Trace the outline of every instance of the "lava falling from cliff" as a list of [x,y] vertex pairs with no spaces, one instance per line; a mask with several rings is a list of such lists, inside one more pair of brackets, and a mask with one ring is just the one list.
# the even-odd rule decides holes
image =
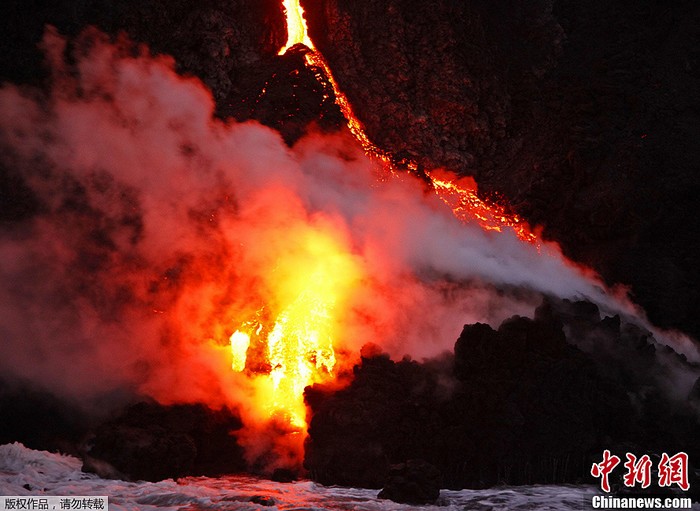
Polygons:
[[308,31],[303,9],[300,4],[299,0],[283,0],[283,9],[285,14],[286,24],[286,28],[288,36],[286,44],[279,52],[280,55],[284,54],[288,49],[297,44],[302,44],[310,49],[314,49],[313,43],[308,35]]
[[[293,280],[295,284],[290,298],[274,316],[265,320],[267,305],[263,303],[255,318],[245,321],[230,337],[234,371],[256,373],[255,368],[264,368],[257,377],[267,377],[272,383],[271,396],[263,407],[268,410],[271,417],[276,417],[302,434],[306,432],[305,409],[302,395],[306,386],[332,378],[335,364],[334,341],[337,337],[332,327],[336,307],[351,287],[347,282],[356,282],[358,271],[347,262],[336,268],[328,265],[347,255],[336,249],[321,251],[311,260],[294,263],[294,271],[278,282],[280,287],[287,287],[286,280]],[[387,175],[399,176],[392,155],[380,149],[370,141],[361,122],[356,116],[348,99],[338,85],[328,64],[320,52],[316,50],[309,36],[303,10],[298,1],[285,0],[283,4],[286,17],[288,38],[286,44],[278,53],[283,54],[291,47],[301,44],[309,49],[305,54],[305,63],[319,81],[329,81],[336,101],[347,122],[347,127],[366,155],[378,163]],[[501,206],[487,203],[478,197],[476,183],[469,179],[459,179],[447,172],[426,173],[434,193],[451,208],[457,218],[466,223],[477,222],[483,229],[498,231],[508,228],[513,230],[522,240],[537,244],[538,240],[526,224],[516,216],[508,215]],[[418,166],[413,162],[402,162],[409,171],[416,172]],[[289,264],[286,258],[280,260],[280,264]]]
[[[514,314],[530,315],[544,293],[564,297],[587,297],[613,310],[633,310],[627,302],[616,299],[594,275],[567,262],[556,246],[537,239],[522,220],[478,198],[475,184],[442,170],[428,173],[429,189],[412,162],[403,165],[414,172],[398,172],[391,156],[372,144],[319,52],[307,52],[307,66],[330,80],[352,135],[310,133],[289,148],[278,133],[259,124],[216,120],[212,95],[198,80],[177,75],[173,61],[89,30],[74,42],[75,53],[68,55],[66,40],[50,29],[42,42],[52,73],[51,90],[41,92],[5,84],[0,90],[0,160],[30,192],[37,205],[32,215],[0,228],[0,328],[5,350],[0,369],[6,377],[34,384],[89,408],[146,396],[164,403],[194,402],[239,408],[246,426],[239,436],[252,464],[298,467],[305,429],[304,386],[348,374],[363,344],[373,342],[396,358],[408,354],[419,359],[450,350],[464,322],[498,323]],[[287,16],[305,26],[297,4],[286,2]],[[312,44],[303,30],[290,32],[290,44]]]
[[[232,368],[237,371],[249,370],[251,375],[259,373],[268,377],[271,383],[271,397],[265,406],[272,416],[278,416],[282,421],[303,432],[306,428],[303,392],[306,386],[332,379],[336,362],[333,339],[337,338],[335,314],[346,306],[347,297],[351,289],[360,280],[361,269],[353,257],[330,233],[313,230],[300,234],[300,253],[284,255],[270,271],[277,280],[274,290],[278,310],[273,325],[265,321],[270,304],[263,304],[256,314],[231,335]],[[262,353],[254,348],[262,345]]]
[[[272,329],[258,318],[245,324],[246,331],[237,330],[231,337],[231,344],[234,355],[234,370],[243,371],[252,336],[258,339],[266,336],[267,360],[271,367],[269,375],[273,382],[273,398],[268,406],[272,414],[283,413],[287,421],[303,432],[306,427],[303,403],[303,390],[308,384],[332,378],[334,363],[334,336],[326,326],[332,319],[332,311],[336,297],[335,282],[331,276],[336,272],[330,272],[321,278],[315,271],[308,275],[300,268],[304,283],[292,304],[279,315]],[[541,248],[541,241],[526,222],[516,215],[508,213],[503,206],[485,201],[479,197],[475,181],[467,177],[460,178],[451,172],[439,169],[428,172],[421,170],[415,162],[404,160],[399,163],[403,170],[427,181],[431,191],[450,208],[455,218],[466,224],[478,224],[484,231],[511,232],[521,241]],[[339,86],[326,60],[310,39],[303,10],[298,0],[284,0],[288,37],[286,45],[279,51],[280,56],[296,45],[304,45],[308,50],[304,55],[306,67],[315,75],[318,81],[330,83],[336,103],[346,120],[348,129],[367,157],[382,169],[384,179],[401,177],[395,156],[377,147],[369,138],[362,123],[354,112],[350,102]],[[624,299],[617,304],[624,308],[629,306]],[[592,272],[588,272],[588,277],[595,281]]]

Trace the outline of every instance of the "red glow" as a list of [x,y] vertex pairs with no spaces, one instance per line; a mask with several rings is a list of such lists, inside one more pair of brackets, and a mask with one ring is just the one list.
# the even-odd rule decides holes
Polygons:
[[[303,401],[303,388],[317,380],[332,378],[335,361],[332,335],[327,324],[331,320],[334,305],[342,295],[347,294],[348,282],[341,283],[338,290],[333,276],[340,272],[350,274],[350,281],[356,281],[356,270],[344,269],[325,270],[321,275],[314,270],[321,261],[345,256],[335,248],[318,254],[322,258],[293,265],[304,283],[291,293],[291,300],[278,307],[273,324],[255,320],[242,324],[230,337],[234,369],[241,372],[246,366],[246,359],[252,337],[261,337],[252,331],[262,332],[266,338],[262,341],[268,348],[264,362],[272,367],[268,375],[272,382],[272,395],[267,403],[259,405],[268,410],[271,415],[282,416],[288,423],[302,431],[306,429]],[[451,173],[434,171],[427,174],[438,197],[452,209],[454,215],[465,223],[476,222],[486,230],[501,232],[506,229],[514,231],[520,239],[529,243],[538,243],[538,239],[518,216],[508,214],[503,207],[485,202],[478,196],[476,182],[470,178],[459,178]],[[388,175],[399,175],[400,171],[394,166],[392,155],[381,149],[371,142],[362,123],[356,116],[348,99],[338,85],[328,64],[309,37],[302,9],[298,1],[284,0],[288,37],[286,45],[280,50],[280,55],[296,44],[305,44],[309,49],[304,59],[308,68],[321,71],[331,84],[336,102],[347,121],[347,126],[368,157],[380,163]],[[405,166],[416,169],[418,165],[409,161]],[[278,280],[276,286],[288,286],[287,282]],[[304,269],[310,269],[311,273],[306,274]],[[317,72],[318,80],[323,77]]]

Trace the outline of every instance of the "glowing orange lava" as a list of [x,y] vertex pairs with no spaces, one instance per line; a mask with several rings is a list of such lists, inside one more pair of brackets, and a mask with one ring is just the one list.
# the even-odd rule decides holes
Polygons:
[[305,56],[306,65],[313,69],[318,68],[322,69],[332,87],[335,97],[335,101],[343,114],[347,122],[347,126],[355,138],[360,144],[366,154],[371,157],[379,161],[387,168],[393,172],[393,167],[390,154],[376,146],[371,142],[366,134],[363,124],[356,116],[349,101],[344,93],[340,90],[328,64],[320,52],[316,51],[310,51]]
[[280,55],[284,54],[288,49],[297,44],[303,44],[313,50],[314,46],[307,32],[307,27],[303,10],[300,4],[299,0],[283,0],[283,4],[286,18],[286,23],[288,35],[287,43],[279,52]]
[[[530,243],[540,244],[538,238],[531,230],[528,224],[516,215],[508,214],[503,207],[498,204],[486,202],[478,196],[476,182],[470,178],[460,178],[453,173],[443,172],[436,173],[426,172],[425,174],[429,179],[437,196],[451,208],[455,216],[465,223],[476,221],[485,229],[500,232],[506,228],[512,229],[519,238]],[[379,148],[369,140],[362,123],[354,113],[351,105],[346,96],[340,89],[326,61],[319,51],[311,51],[306,54],[306,64],[312,69],[322,69],[333,89],[337,103],[347,121],[347,126],[368,156],[380,162],[388,173],[395,174],[399,172],[393,162],[391,154]],[[419,166],[414,162],[409,161],[402,164],[410,170],[415,171]]]
[[[360,277],[360,272],[351,255],[329,235],[311,230],[303,235],[304,257],[286,256],[278,260],[276,268],[276,310],[267,310],[265,315],[259,313],[255,319],[242,322],[230,338],[233,371],[241,372],[257,366],[253,372],[270,384],[270,397],[264,406],[272,417],[281,418],[296,431],[305,433],[306,427],[303,391],[306,386],[331,379],[336,362],[334,347],[335,312]],[[455,216],[465,223],[475,221],[486,230],[500,231],[511,229],[524,241],[538,244],[538,238],[518,216],[507,214],[502,206],[487,203],[478,196],[476,183],[470,178],[461,178],[449,172],[435,171],[425,173],[438,197],[451,208]],[[307,27],[299,1],[283,0],[287,23],[288,39],[280,54],[297,44],[304,44],[309,50],[305,55],[306,66],[315,73],[319,81],[327,79],[332,88],[336,102],[347,121],[347,126],[367,155],[382,165],[388,175],[397,175],[401,172],[394,163],[392,155],[372,143],[346,96],[340,89],[324,57],[316,50],[307,32]],[[260,360],[250,362],[249,355],[256,345],[264,346],[263,365],[267,370],[260,374]],[[418,164],[404,161],[401,165],[416,173]],[[268,324],[263,317],[271,314],[276,317]]]
[[269,372],[257,375],[270,385],[270,396],[264,406],[272,416],[280,419],[298,431],[305,432],[306,422],[303,394],[305,386],[331,380],[336,362],[334,343],[336,336],[336,310],[343,306],[351,290],[360,276],[360,269],[353,256],[330,233],[308,227],[296,237],[297,248],[277,260],[271,275],[274,310],[267,311],[276,316],[273,324],[265,324],[264,314],[259,313],[255,319],[244,322],[231,336],[232,368],[238,372],[247,368],[247,353],[252,345],[262,342],[265,346],[264,357]]
[[506,228],[511,228],[521,240],[535,244],[539,244],[539,240],[536,234],[531,231],[530,226],[517,215],[508,214],[500,204],[490,204],[477,197],[477,183],[470,177],[460,178],[445,172],[434,171],[428,174],[437,195],[444,202],[452,209],[454,215],[465,223],[475,219],[484,229],[501,232]]
[[[501,205],[487,202],[479,197],[476,183],[471,179],[464,179],[451,173],[441,172],[438,178],[435,173],[427,172],[428,177],[437,196],[450,207],[457,218],[466,223],[473,221],[478,222],[482,228],[500,232],[510,227],[521,240],[539,245],[539,239],[532,231],[529,225],[518,216],[507,213]],[[303,44],[311,50],[305,56],[305,61],[308,68],[315,71],[318,79],[323,79],[318,70],[322,70],[331,86],[335,96],[335,101],[346,119],[348,128],[368,156],[381,163],[388,173],[393,174],[399,172],[393,162],[391,154],[381,149],[371,142],[362,123],[355,114],[349,101],[338,85],[328,64],[322,54],[316,50],[307,32],[307,27],[299,1],[284,0],[289,37],[286,46],[280,51],[280,55],[295,44]],[[415,170],[419,166],[414,162],[402,162],[405,167]]]

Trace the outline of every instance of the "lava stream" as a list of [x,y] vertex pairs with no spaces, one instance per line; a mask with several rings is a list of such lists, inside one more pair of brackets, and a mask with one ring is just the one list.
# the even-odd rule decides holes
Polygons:
[[[285,254],[269,272],[272,299],[259,310],[253,319],[243,322],[230,337],[233,370],[240,372],[247,370],[253,376],[266,380],[271,390],[268,400],[260,405],[273,417],[281,420],[297,432],[306,432],[306,421],[303,394],[305,386],[333,379],[336,360],[333,342],[336,337],[336,311],[344,306],[348,295],[362,274],[360,265],[339,239],[331,232],[317,226],[304,228],[296,237],[300,247],[293,253]],[[269,325],[266,319],[270,315],[277,315],[273,325]],[[254,346],[265,347],[256,355]]]
[[[330,257],[334,261],[349,256],[336,247],[322,253],[320,259],[306,261],[294,269],[301,286],[295,290],[293,298],[280,309],[273,325],[269,326],[261,319],[244,322],[230,337],[233,370],[241,372],[250,366],[248,358],[252,345],[261,343],[266,347],[264,364],[268,369],[264,376],[272,382],[272,397],[265,406],[271,416],[283,418],[294,430],[306,432],[303,392],[306,386],[332,378],[336,361],[333,344],[333,314],[337,303],[348,291],[348,279],[353,282],[358,272],[347,260],[341,265],[346,268],[329,270],[323,259]],[[470,178],[460,178],[448,171],[425,172],[436,195],[451,208],[455,216],[465,223],[475,221],[486,230],[499,231],[510,229],[523,241],[539,244],[538,238],[518,216],[508,214],[502,206],[487,203],[478,196],[476,183]],[[310,50],[305,54],[305,64],[320,80],[327,79],[333,90],[336,102],[347,121],[347,126],[366,154],[381,165],[389,175],[399,175],[393,156],[371,142],[362,123],[355,114],[347,97],[340,89],[326,60],[315,48],[307,32],[307,27],[299,1],[283,0],[287,23],[288,41],[279,53],[283,54],[294,45],[303,44]],[[419,166],[414,162],[401,162],[410,170],[417,172]]]
[[313,50],[314,46],[307,32],[307,27],[303,9],[300,4],[299,0],[282,0],[286,18],[286,24],[288,35],[287,43],[279,52],[280,55],[284,54],[288,49],[297,44],[303,44],[307,47]]
[[[483,229],[501,232],[506,228],[511,228],[521,240],[539,245],[539,240],[528,224],[517,215],[509,214],[503,206],[485,201],[478,196],[476,183],[471,178],[465,179],[445,171],[437,173],[428,172],[424,174],[429,180],[436,195],[451,208],[456,217],[465,223],[477,221]],[[280,55],[296,44],[303,44],[311,50],[305,54],[305,62],[308,68],[314,72],[319,80],[323,79],[318,70],[322,70],[331,86],[335,96],[335,101],[347,121],[347,127],[369,157],[379,162],[388,173],[395,174],[399,172],[390,153],[376,146],[368,137],[363,124],[355,114],[347,97],[340,88],[327,62],[320,51],[316,50],[308,34],[302,8],[297,1],[284,0],[287,18],[288,36],[287,45],[280,51]],[[410,161],[401,164],[415,173],[419,167],[417,163]]]

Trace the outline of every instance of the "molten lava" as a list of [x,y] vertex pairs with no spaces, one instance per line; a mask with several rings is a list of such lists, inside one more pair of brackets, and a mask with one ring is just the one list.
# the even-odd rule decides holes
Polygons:
[[[382,163],[384,167],[390,171],[394,170],[391,162],[391,158],[390,154],[376,146],[371,142],[366,134],[363,124],[356,116],[349,101],[346,96],[339,87],[332,73],[330,68],[322,54],[318,51],[310,51],[305,56],[306,65],[312,70],[320,69],[324,73],[332,87],[335,97],[335,101],[346,120],[348,128],[368,156]],[[321,79],[317,71],[317,78]]]
[[[271,384],[271,398],[263,405],[272,417],[280,419],[296,431],[305,432],[306,426],[303,393],[305,386],[331,380],[336,362],[334,343],[336,336],[336,312],[344,306],[349,294],[361,275],[360,266],[342,243],[328,232],[318,229],[307,229],[297,237],[298,246],[277,260],[270,274],[274,305],[267,305],[266,315],[259,311],[254,319],[243,322],[230,338],[233,370],[240,371],[250,369],[252,373],[260,373],[260,367],[267,367],[260,376]],[[247,357],[253,347],[261,342],[264,347],[262,355],[265,364]],[[275,315],[274,324],[265,324],[265,316]]]
[[231,335],[230,339],[232,355],[232,369],[238,372],[243,371],[245,368],[247,356],[247,351],[250,345],[250,334],[237,330]]
[[[424,173],[430,181],[433,190],[440,199],[451,208],[455,216],[464,222],[477,221],[483,229],[501,232],[505,228],[511,228],[519,238],[530,243],[540,244],[538,238],[531,230],[529,225],[516,215],[508,214],[501,205],[484,201],[478,195],[476,182],[470,178],[460,178],[452,173],[442,171]],[[399,173],[394,164],[391,154],[381,149],[370,141],[362,123],[356,116],[348,99],[338,86],[329,66],[320,52],[312,50],[305,55],[306,64],[311,69],[322,69],[333,89],[336,103],[347,121],[347,127],[369,157],[379,162],[390,175]],[[418,165],[414,162],[402,162],[411,171],[417,171]]]
[[520,239],[527,242],[539,245],[539,240],[536,234],[531,231],[530,226],[517,215],[508,214],[500,204],[489,204],[478,197],[476,183],[471,177],[459,178],[445,172],[436,171],[428,173],[437,196],[452,209],[454,215],[465,223],[473,219],[477,220],[483,229],[502,232],[504,228],[511,228]]
[[[360,276],[360,272],[350,253],[324,232],[310,231],[302,241],[305,257],[280,257],[274,270],[276,286],[275,293],[276,305],[265,304],[255,319],[243,321],[230,338],[233,371],[247,371],[269,380],[272,395],[264,406],[270,416],[282,420],[294,431],[306,433],[306,425],[303,393],[306,386],[331,379],[336,362],[334,347],[336,314]],[[437,196],[451,208],[455,216],[464,222],[476,221],[486,230],[501,231],[510,228],[524,241],[538,243],[537,237],[519,217],[507,214],[502,206],[488,203],[478,197],[476,183],[470,178],[460,178],[449,172],[435,171],[425,174]],[[362,123],[356,116],[348,99],[340,89],[324,57],[316,50],[307,32],[307,27],[299,1],[283,0],[287,22],[288,40],[279,53],[283,54],[294,45],[303,44],[309,49],[305,56],[306,65],[320,81],[325,79],[330,83],[337,103],[347,121],[348,128],[368,156],[381,164],[388,176],[400,174],[391,154],[371,143]],[[403,166],[414,172],[419,168],[415,162],[403,162]]]
[[286,18],[286,23],[288,35],[287,43],[279,52],[280,55],[284,54],[288,49],[297,44],[302,44],[313,50],[314,48],[313,44],[307,33],[307,27],[303,10],[300,4],[299,0],[283,0],[283,4]]
[[[476,220],[483,229],[501,232],[507,228],[512,229],[518,237],[524,241],[539,245],[539,239],[532,231],[529,225],[518,216],[507,213],[501,205],[487,202],[479,197],[476,183],[472,179],[466,180],[447,172],[440,172],[440,177],[436,177],[434,173],[426,173],[437,196],[450,207],[457,218],[466,223]],[[307,27],[299,1],[283,0],[287,19],[288,39],[287,43],[278,54],[283,54],[294,44],[303,44],[311,50],[305,56],[306,65],[321,81],[325,75],[334,92],[335,100],[346,120],[348,128],[368,156],[381,164],[389,174],[395,174],[399,172],[393,162],[392,155],[373,144],[367,135],[363,124],[355,114],[349,101],[338,85],[328,64],[323,56],[314,46],[307,32]],[[402,164],[410,170],[417,170],[418,164],[409,161]]]

